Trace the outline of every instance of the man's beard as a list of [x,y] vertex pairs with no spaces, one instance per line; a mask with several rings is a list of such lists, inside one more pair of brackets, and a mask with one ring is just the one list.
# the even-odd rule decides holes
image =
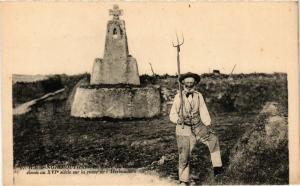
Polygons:
[[184,86],[184,90],[188,92],[193,92],[194,90],[194,86]]

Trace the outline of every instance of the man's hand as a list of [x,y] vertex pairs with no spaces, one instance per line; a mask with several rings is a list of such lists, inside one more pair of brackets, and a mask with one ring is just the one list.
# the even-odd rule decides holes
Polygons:
[[181,117],[179,117],[177,121],[177,124],[182,125],[184,123],[184,119]]
[[188,125],[192,125],[191,119],[187,117],[179,117],[177,121],[177,124],[183,124]]

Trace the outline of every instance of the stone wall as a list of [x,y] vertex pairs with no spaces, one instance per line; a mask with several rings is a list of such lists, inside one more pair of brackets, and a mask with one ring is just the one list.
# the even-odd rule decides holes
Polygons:
[[71,115],[76,117],[91,118],[105,117],[116,118],[149,118],[160,114],[160,92],[158,88],[151,87],[139,88],[99,88],[101,89],[93,88],[88,88],[78,87],[76,91],[75,96],[71,110]]
[[[237,74],[230,77],[224,75],[216,76],[212,74],[207,74],[201,75],[201,82],[196,86],[195,90],[201,92],[207,104],[209,111],[214,113],[229,112],[240,112],[245,113],[258,112],[266,102],[275,101],[279,103],[279,105],[283,105],[283,109],[287,110],[288,93],[287,86],[287,78],[286,74],[273,74]],[[163,79],[158,77],[153,84],[158,84],[161,86],[162,94],[162,103],[172,103],[174,97],[178,90],[178,86],[176,77],[170,77]],[[142,84],[150,84],[151,82],[145,80],[145,77],[141,76],[141,80]]]

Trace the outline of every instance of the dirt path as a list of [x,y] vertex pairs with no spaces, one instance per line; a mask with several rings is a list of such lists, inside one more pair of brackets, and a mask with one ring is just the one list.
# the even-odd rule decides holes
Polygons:
[[45,100],[50,97],[52,97],[58,94],[63,92],[66,89],[62,88],[64,89],[57,90],[57,91],[46,94],[45,95],[41,97],[30,101],[22,104],[13,109],[13,115],[21,115],[26,113],[30,111],[32,106],[36,104],[41,101]]

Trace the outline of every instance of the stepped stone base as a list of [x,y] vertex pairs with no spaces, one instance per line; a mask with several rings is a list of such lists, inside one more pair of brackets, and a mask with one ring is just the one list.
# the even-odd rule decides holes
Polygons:
[[140,85],[140,81],[139,76],[137,62],[135,58],[128,56],[126,60],[120,61],[116,60],[104,59],[96,58],[94,63],[92,72],[91,77],[91,82],[89,82],[93,85],[104,84],[127,84]]
[[160,94],[159,89],[154,87],[147,87],[139,88],[141,87],[123,88],[90,88],[78,87],[76,91],[74,99],[71,110],[71,115],[76,117],[89,118],[99,118],[103,117],[118,118],[149,118],[160,114],[160,109],[161,105]]

